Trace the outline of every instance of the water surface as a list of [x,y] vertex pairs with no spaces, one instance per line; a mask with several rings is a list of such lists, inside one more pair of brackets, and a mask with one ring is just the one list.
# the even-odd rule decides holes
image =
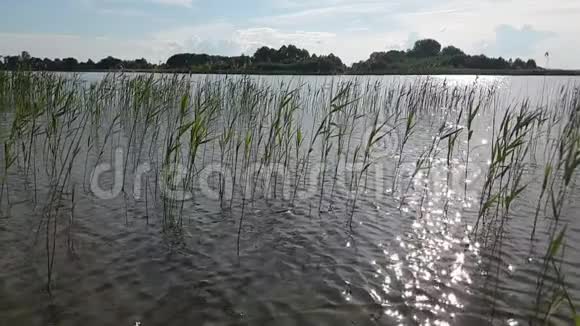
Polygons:
[[[258,87],[275,93],[298,88],[296,118],[306,143],[301,153],[305,153],[324,111],[341,86],[352,80],[361,115],[356,121],[351,143],[344,147],[342,156],[335,154],[337,143],[330,150],[324,165],[318,164],[325,144],[314,143],[309,169],[296,171],[294,158],[277,162],[288,167],[288,172],[259,184],[255,197],[238,185],[249,175],[241,172],[244,165],[221,164],[239,179],[233,199],[222,202],[216,196],[216,175],[205,175],[207,183],[197,181],[189,188],[194,196],[183,204],[163,202],[159,181],[168,136],[179,126],[169,124],[179,109],[179,102],[149,130],[123,113],[115,122],[116,111],[130,112],[118,95],[87,133],[58,203],[55,256],[51,297],[46,293],[47,259],[43,219],[53,191],[47,171],[52,167],[45,134],[38,133],[32,150],[37,153],[30,166],[21,155],[7,177],[9,204],[4,193],[0,223],[0,320],[9,325],[165,325],[526,325],[534,314],[538,280],[554,222],[542,212],[534,241],[530,239],[546,161],[550,159],[540,137],[533,154],[527,155],[523,180],[528,186],[518,197],[504,222],[501,242],[495,237],[482,237],[473,233],[480,207],[480,193],[487,173],[490,148],[499,121],[498,116],[526,101],[545,110],[560,110],[564,88],[571,92],[580,81],[578,77],[424,76],[355,77],[271,76],[234,77],[193,75],[188,84],[216,83],[227,89],[225,80],[248,78]],[[417,126],[402,154],[400,167],[396,169],[405,124],[400,123],[373,147],[372,163],[355,191],[349,183],[352,175],[348,167],[358,144],[364,145],[372,126],[372,113],[380,111],[381,120],[389,116],[388,88],[398,95],[402,85],[435,85],[431,92],[454,88],[468,95],[472,88],[476,94],[494,93],[475,121],[465,188],[466,132],[462,132],[448,164],[446,140],[439,144],[428,173],[422,172],[412,178],[417,159],[431,144],[442,121],[454,126],[461,105],[438,107],[451,101],[430,95],[417,117]],[[558,225],[567,225],[564,268],[572,296],[580,298],[580,257],[572,246],[580,241],[578,185],[574,182]],[[90,186],[90,175],[98,163],[115,164],[115,149],[128,151],[128,191],[104,200]],[[220,163],[219,142],[228,115],[244,105],[235,99],[224,98],[208,139],[196,154],[196,172]],[[8,139],[16,113],[13,106],[0,110],[0,139]],[[134,194],[134,169],[147,162],[152,170],[143,176],[140,197]],[[273,123],[269,115],[254,134],[268,136]],[[103,80],[104,74],[81,74],[85,86]],[[184,220],[168,226],[166,205],[173,205],[172,214]],[[238,162],[242,162],[246,129],[240,128]],[[100,182],[105,189],[114,182],[114,173],[104,173]],[[292,201],[296,174],[301,176],[299,195]],[[237,236],[240,216],[244,215],[238,257]],[[66,136],[74,139],[75,124],[66,127]],[[563,312],[554,321],[566,324],[570,321]],[[323,192],[318,171],[326,170]],[[261,153],[257,148],[254,162],[259,169]],[[334,183],[334,165],[339,164],[338,182]],[[113,128],[110,138],[105,136],[111,124]]]

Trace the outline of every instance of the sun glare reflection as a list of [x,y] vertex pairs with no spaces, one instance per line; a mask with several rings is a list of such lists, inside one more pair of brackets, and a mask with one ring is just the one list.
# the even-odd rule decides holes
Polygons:
[[[471,228],[463,223],[462,218],[466,209],[470,209],[475,203],[473,198],[466,196],[461,186],[454,186],[445,179],[429,180],[429,175],[418,173],[419,178],[413,181],[416,186],[414,192],[402,197],[405,202],[401,209],[403,216],[415,214],[409,231],[379,245],[382,249],[383,258],[370,261],[377,280],[383,280],[379,287],[368,290],[370,297],[378,304],[385,308],[384,314],[396,323],[404,323],[412,318],[417,325],[449,325],[455,314],[463,309],[466,303],[462,301],[461,293],[469,293],[469,287],[473,282],[468,266],[479,261],[479,244],[471,241],[468,236]],[[459,174],[465,174],[465,166],[453,168],[462,164],[459,160],[453,159],[449,170],[446,160],[434,160],[430,176],[439,175],[448,175],[450,171]],[[408,316],[408,311],[414,311],[413,315]],[[469,179],[477,177],[469,175]]]

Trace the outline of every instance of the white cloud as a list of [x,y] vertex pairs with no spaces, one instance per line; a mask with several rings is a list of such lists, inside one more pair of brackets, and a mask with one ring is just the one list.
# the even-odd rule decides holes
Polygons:
[[151,41],[155,46],[163,48],[169,45],[173,50],[173,52],[205,52],[210,54],[231,55],[236,55],[240,53],[241,49],[237,44],[234,36],[235,30],[234,26],[225,22],[217,22],[201,25],[185,26],[166,30],[154,33],[151,37]]
[[252,55],[256,49],[262,46],[267,46],[277,48],[283,45],[292,44],[302,48],[306,48],[310,53],[325,54],[333,53],[339,56],[348,64],[368,57],[372,51],[382,51],[394,48],[403,48],[407,43],[408,33],[394,31],[385,33],[379,33],[355,30],[342,33],[287,30],[267,27],[238,28],[230,23],[220,22],[211,24],[184,27],[155,33],[152,44],[156,44],[159,53],[170,48],[169,54],[180,52],[204,52],[212,54],[229,55],[238,55],[242,53]]
[[[512,0],[508,1],[484,0],[473,2],[467,2],[460,0],[447,0],[429,9],[431,13],[423,15],[419,18],[407,13],[401,13],[393,16],[398,25],[397,29],[416,33],[421,37],[432,37],[444,44],[453,44],[472,54],[484,53],[491,55],[501,55],[505,56],[514,55],[513,53],[500,53],[491,48],[495,46],[497,38],[496,31],[498,27],[506,24],[520,30],[527,25],[532,26],[533,30],[540,31],[550,36],[540,39],[530,39],[524,47],[517,54],[524,57],[533,57],[540,65],[543,61],[543,54],[547,51],[561,54],[556,59],[555,55],[552,60],[552,67],[578,68],[577,55],[579,48],[576,42],[570,42],[578,30],[577,23],[580,19],[580,3],[573,0],[561,0],[557,3],[540,0]],[[563,9],[567,11],[566,15],[562,14]]]
[[353,4],[345,4],[322,7],[310,8],[288,13],[256,18],[252,20],[254,23],[266,25],[279,26],[285,25],[296,26],[309,23],[320,23],[322,19],[331,19],[335,26],[337,18],[346,16],[355,17],[362,14],[371,14],[375,15],[382,14],[387,14],[393,10],[393,5],[383,2],[377,2],[373,1]]
[[153,37],[154,43],[164,46],[163,44],[172,44],[174,49],[178,52],[203,52],[211,54],[228,55],[238,55],[242,53],[250,55],[260,46],[280,47],[285,44],[292,44],[320,53],[329,53],[327,45],[329,41],[336,39],[336,34],[325,32],[287,31],[264,27],[245,28],[241,29],[231,24],[223,22],[209,24],[183,27],[155,33]]
[[283,32],[275,29],[262,27],[263,28],[250,28],[236,31],[236,37],[239,43],[243,45],[243,47],[247,53],[256,49],[261,46],[268,46],[277,48],[283,45],[292,44],[305,48],[312,51],[331,40],[336,39],[336,34],[325,32],[306,32],[302,31],[290,32]]
[[495,33],[496,34],[494,42],[489,45],[485,52],[495,56],[514,57],[519,57],[529,55],[538,51],[538,46],[540,46],[542,42],[556,35],[552,32],[540,31],[536,30],[532,25],[525,25],[520,28],[514,27],[510,25],[501,25],[496,28]]

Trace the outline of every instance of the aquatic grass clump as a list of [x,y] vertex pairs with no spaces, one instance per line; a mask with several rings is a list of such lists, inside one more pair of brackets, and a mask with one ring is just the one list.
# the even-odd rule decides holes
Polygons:
[[[567,116],[566,123],[561,130],[557,141],[559,146],[555,150],[556,163],[552,166],[552,159],[546,164],[539,201],[541,203],[544,196],[548,198],[545,204],[545,209],[554,223],[550,228],[550,244],[543,258],[543,269],[541,274],[538,278],[536,301],[536,317],[546,322],[550,321],[554,316],[560,312],[562,304],[566,305],[575,320],[576,324],[580,324],[580,316],[570,292],[570,284],[565,280],[563,263],[565,254],[565,245],[567,225],[560,227],[561,223],[562,211],[564,207],[569,190],[577,174],[577,169],[580,165],[580,103],[577,96],[576,100],[572,102],[571,109],[566,112]],[[531,236],[533,240],[536,231],[537,221],[540,204],[537,205],[534,226]]]
[[374,116],[371,130],[365,145],[362,164],[362,168],[356,180],[355,193],[351,212],[348,225],[352,232],[353,215],[356,208],[356,203],[358,198],[360,185],[360,181],[372,164],[371,158],[372,150],[381,140],[389,135],[394,129],[387,127],[391,121],[392,116],[385,117],[383,122],[379,123],[380,112],[378,110]]
[[2,201],[4,197],[4,192],[6,188],[6,193],[7,205],[10,206],[10,202],[8,185],[7,181],[8,177],[8,172],[14,164],[16,160],[15,154],[13,156],[12,146],[10,142],[5,142],[3,147],[4,153],[3,172],[1,181],[0,196],[0,209],[2,206]]
[[[475,226],[475,233],[482,222],[483,226],[492,223],[500,218],[503,226],[503,216],[507,217],[512,203],[525,189],[527,185],[521,185],[522,176],[525,166],[524,158],[529,150],[529,136],[534,125],[539,120],[539,111],[531,110],[528,104],[524,103],[516,113],[508,109],[501,120],[498,133],[495,137],[491,147],[491,160],[481,194],[480,203],[480,209]],[[491,217],[487,216],[491,211]]]

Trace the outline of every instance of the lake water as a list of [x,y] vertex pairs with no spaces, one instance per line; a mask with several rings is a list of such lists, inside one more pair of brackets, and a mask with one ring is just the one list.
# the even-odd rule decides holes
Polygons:
[[[44,76],[35,81],[51,96],[16,96],[27,100],[8,101],[0,110],[0,138],[3,144],[1,171],[5,171],[7,154],[16,159],[6,173],[0,204],[0,320],[2,325],[289,325],[540,325],[546,302],[561,284],[551,264],[543,265],[551,242],[566,227],[564,242],[553,261],[565,278],[564,287],[573,301],[580,298],[580,256],[573,246],[580,242],[579,189],[575,177],[563,188],[564,169],[557,169],[559,141],[578,104],[579,77],[425,76],[189,76],[106,75],[93,73],[61,76],[66,82],[57,87]],[[515,148],[496,172],[494,187],[485,188],[493,157],[491,151],[498,138]],[[513,135],[501,134],[501,123],[507,111],[514,114],[509,130],[529,115],[535,122]],[[566,325],[573,323],[567,302],[550,318],[552,323]],[[552,182],[554,199],[542,193],[542,183],[548,163],[553,164]],[[561,212],[556,222],[552,208],[561,202]],[[470,127],[467,122],[470,111],[478,109]],[[17,112],[42,112],[35,119]],[[522,189],[508,204],[509,191]],[[538,217],[535,235],[531,238],[536,213]]]

